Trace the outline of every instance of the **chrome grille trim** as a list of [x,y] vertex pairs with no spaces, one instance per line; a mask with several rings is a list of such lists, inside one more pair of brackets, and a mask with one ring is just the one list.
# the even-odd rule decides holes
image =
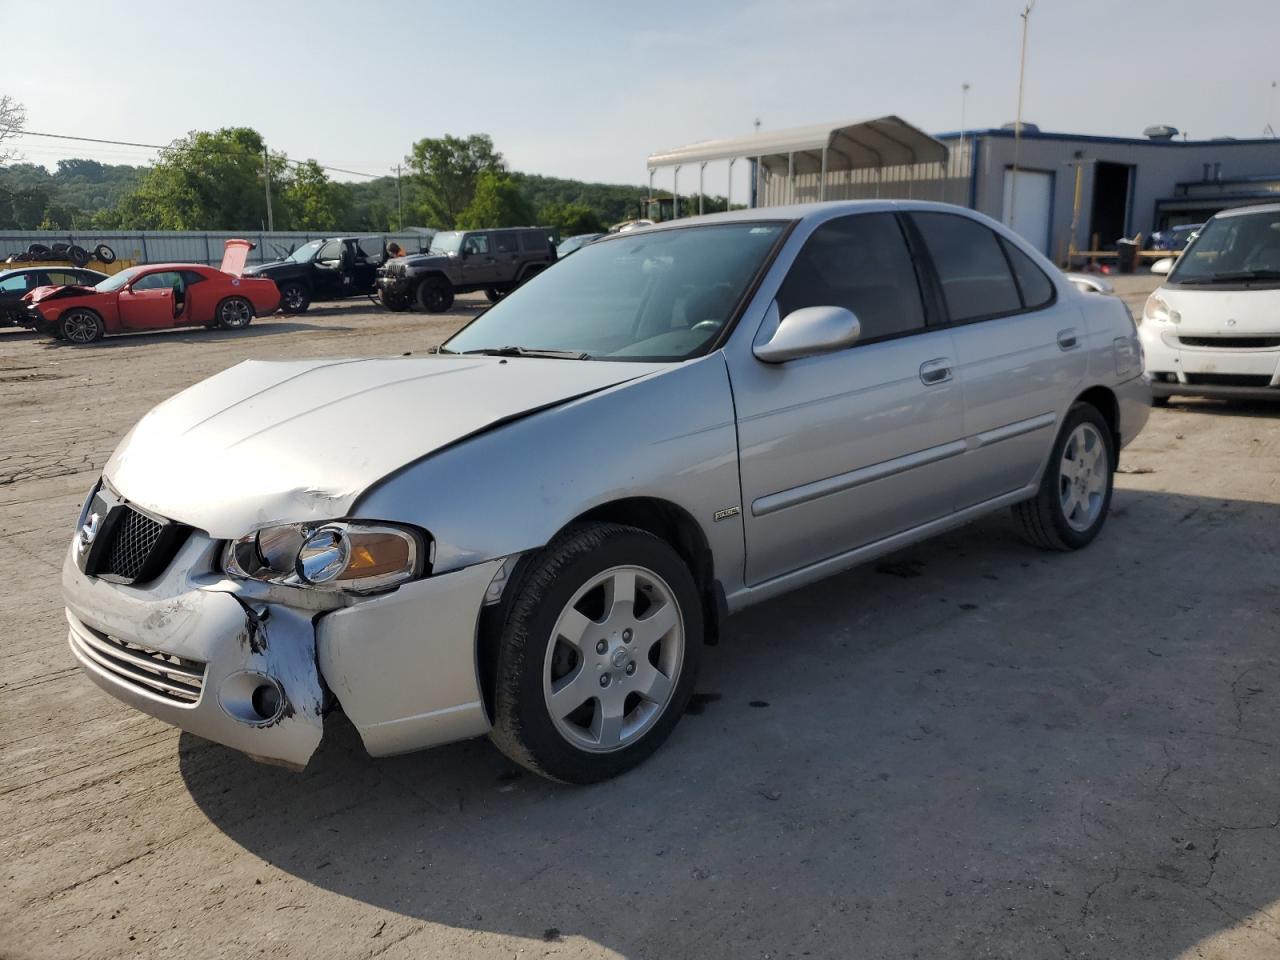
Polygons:
[[183,705],[194,706],[201,696],[203,684],[204,664],[171,656],[100,633],[83,624],[76,624],[71,631],[72,642],[80,654],[120,679]]

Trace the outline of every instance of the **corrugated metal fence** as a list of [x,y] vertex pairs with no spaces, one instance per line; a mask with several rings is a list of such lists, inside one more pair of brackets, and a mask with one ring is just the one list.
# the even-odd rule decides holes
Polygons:
[[[110,246],[118,259],[133,260],[144,263],[183,262],[216,265],[221,261],[224,239],[243,238],[257,244],[249,258],[250,264],[280,258],[308,241],[334,236],[333,233],[304,232],[191,231],[138,231],[68,232],[33,230],[28,231],[0,231],[0,262],[12,254],[24,252],[32,242],[47,245],[58,241],[76,244],[91,252],[99,243]],[[363,247],[380,246],[394,240],[407,252],[419,252],[429,244],[430,236],[425,233],[388,233],[384,234],[346,234],[374,239],[375,243],[362,243]]]

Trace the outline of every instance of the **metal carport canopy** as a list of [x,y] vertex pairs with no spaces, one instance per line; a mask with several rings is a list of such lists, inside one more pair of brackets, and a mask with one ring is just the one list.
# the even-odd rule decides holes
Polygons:
[[648,156],[648,169],[741,158],[758,158],[766,169],[782,172],[807,173],[835,170],[875,168],[946,161],[949,149],[941,142],[896,116],[891,115],[874,119],[844,123],[812,125],[736,138],[700,142]]

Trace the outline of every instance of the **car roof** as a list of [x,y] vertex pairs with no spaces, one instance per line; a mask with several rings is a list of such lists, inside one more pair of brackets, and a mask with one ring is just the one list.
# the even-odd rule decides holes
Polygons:
[[217,273],[217,269],[204,264],[187,262],[174,262],[172,263],[160,263],[140,264],[126,269],[142,271],[165,270],[200,269],[213,270]]
[[0,270],[0,278],[12,275],[20,274],[42,270],[69,271],[83,271],[98,274],[102,272],[86,267],[68,266],[56,263],[54,264],[38,264]]
[[729,223],[767,221],[821,222],[838,216],[859,213],[901,211],[924,211],[943,212],[964,215],[984,223],[987,219],[972,209],[952,204],[919,200],[885,199],[832,201],[753,208],[681,218],[642,228],[630,232],[645,232],[706,223]]
[[1213,219],[1219,219],[1261,213],[1280,212],[1280,203],[1269,203],[1238,207],[1224,210],[1215,214]]

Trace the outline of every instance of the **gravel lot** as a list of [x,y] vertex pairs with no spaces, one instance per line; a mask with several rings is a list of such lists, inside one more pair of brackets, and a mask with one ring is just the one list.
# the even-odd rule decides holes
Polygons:
[[[150,405],[239,359],[414,353],[436,343],[484,302],[465,298],[451,315],[385,314],[359,302],[256,323],[244,333],[180,332],[110,340],[93,349],[53,344],[20,331],[0,331],[0,566],[7,582],[0,602],[0,958],[200,957],[918,957],[1274,958],[1280,951],[1280,407],[1195,402],[1154,411],[1149,427],[1124,456],[1108,529],[1086,552],[1048,556],[1021,544],[1001,515],[737,616],[723,644],[709,651],[694,708],[662,751],[629,777],[591,789],[559,787],[516,772],[484,739],[398,759],[371,761],[340,716],[305,774],[265,767],[128,710],[81,678],[66,647],[57,573],[80,502],[117,440]],[[1153,283],[1134,277],[1120,282],[1135,307]]]

